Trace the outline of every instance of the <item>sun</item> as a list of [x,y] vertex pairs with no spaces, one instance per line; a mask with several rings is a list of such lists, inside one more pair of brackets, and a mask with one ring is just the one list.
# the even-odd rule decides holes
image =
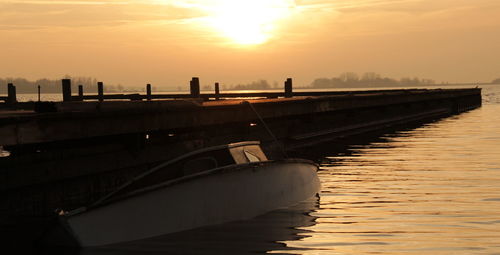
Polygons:
[[206,23],[222,36],[228,39],[232,42],[239,45],[255,45],[262,44],[270,40],[275,34],[277,28],[278,22],[282,20],[290,15],[295,5],[293,0],[214,0],[206,7],[208,15]]

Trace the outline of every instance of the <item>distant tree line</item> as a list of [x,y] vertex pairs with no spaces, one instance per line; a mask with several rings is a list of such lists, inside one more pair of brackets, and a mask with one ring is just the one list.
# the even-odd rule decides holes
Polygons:
[[[278,88],[278,84],[275,80],[272,85],[266,80],[261,79],[259,80],[244,84],[221,84],[221,88],[223,91],[226,90],[262,90],[273,89]],[[201,90],[209,91],[214,89],[214,85],[203,85]],[[182,91],[183,89],[180,85],[177,89],[178,91]]]
[[278,85],[277,82],[274,82],[272,86],[270,85],[268,81],[262,79],[260,80],[254,81],[250,83],[246,84],[237,84],[228,86],[227,90],[228,89],[233,90],[249,90],[247,89],[256,90],[264,90],[268,89],[277,88]]
[[347,88],[370,87],[401,87],[410,86],[433,85],[435,84],[435,81],[431,79],[427,79],[413,78],[405,77],[398,80],[393,78],[383,77],[379,74],[373,72],[369,72],[365,73],[361,76],[356,73],[350,72],[346,72],[341,74],[337,77],[329,78],[320,78],[316,79],[312,82],[310,86],[314,88]]
[[[305,86],[299,86],[301,87],[324,88],[350,88],[373,87],[397,87],[416,86],[435,85],[435,81],[431,79],[425,79],[404,77],[398,80],[393,78],[383,77],[379,74],[372,72],[365,73],[361,76],[353,72],[344,72],[337,77],[329,78],[321,78],[315,79],[312,83]],[[281,88],[276,81],[271,85],[267,80],[259,80],[247,84],[223,85],[223,89],[228,90],[261,90]],[[211,86],[204,86],[204,89],[208,90]]]
[[[24,78],[0,78],[0,94],[7,94],[7,84],[10,83],[14,84],[16,87],[16,92],[21,94],[24,93],[38,93],[38,86],[41,86],[41,93],[61,93],[62,90],[61,85],[61,79],[40,79],[33,81],[28,80]],[[98,79],[91,77],[72,77],[68,75],[63,78],[71,79],[72,83],[72,91],[78,91],[78,85],[83,85],[85,93],[97,93],[97,85]],[[117,85],[105,84],[104,89],[107,92],[112,92],[123,91],[124,87],[121,85]]]
[[[435,85],[435,81],[431,79],[425,79],[404,77],[398,80],[393,78],[383,77],[379,74],[372,72],[365,73],[361,76],[353,72],[345,72],[336,77],[330,78],[319,78],[312,81],[314,82],[304,87],[321,88],[351,88],[374,87],[399,87],[416,86]],[[7,94],[7,83],[13,83],[16,87],[17,93],[37,93],[40,84],[42,93],[61,93],[61,79],[40,79],[33,81],[28,80],[24,78],[0,78],[0,94]],[[222,85],[222,90],[262,90],[282,88],[275,80],[272,84],[263,79],[244,84]],[[72,77],[67,75],[64,78],[72,79],[72,89],[75,93],[78,89],[78,85],[83,85],[85,93],[97,93],[97,85],[98,79],[91,77]],[[145,88],[126,88],[121,85],[105,84],[104,88],[105,92],[141,91]],[[211,85],[204,85],[203,90],[213,90]],[[493,84],[500,84],[500,77],[490,82]],[[182,87],[178,87],[177,90],[182,90]]]

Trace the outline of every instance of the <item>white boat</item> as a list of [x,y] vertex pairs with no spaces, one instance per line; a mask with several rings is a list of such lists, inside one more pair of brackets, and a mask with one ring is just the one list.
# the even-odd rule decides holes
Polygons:
[[311,161],[300,159],[268,160],[257,142],[242,142],[198,150],[162,164],[137,177],[91,205],[67,212],[60,213],[59,220],[65,231],[71,235],[78,245],[84,247],[105,245],[125,242],[147,238],[225,222],[252,218],[272,210],[290,206],[318,194],[320,186],[317,174],[318,166]]

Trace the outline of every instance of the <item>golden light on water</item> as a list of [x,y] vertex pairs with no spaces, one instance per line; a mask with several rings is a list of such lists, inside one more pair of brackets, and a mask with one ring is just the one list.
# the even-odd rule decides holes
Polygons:
[[279,22],[290,15],[295,5],[294,1],[286,0],[215,0],[206,5],[204,8],[208,15],[206,22],[208,26],[221,36],[238,45],[255,45],[262,44],[270,40],[275,34]]

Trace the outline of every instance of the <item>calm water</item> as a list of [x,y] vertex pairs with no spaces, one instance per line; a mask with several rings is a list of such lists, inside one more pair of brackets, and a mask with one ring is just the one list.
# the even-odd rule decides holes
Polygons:
[[316,217],[316,224],[305,228],[309,231],[301,240],[283,242],[289,247],[298,248],[293,253],[302,254],[488,254],[500,254],[500,88],[489,88],[484,91],[484,104],[482,108],[452,117],[411,130],[383,136],[380,141],[360,146],[351,146],[346,154],[327,157],[324,161],[320,174],[323,186],[320,198],[320,206],[309,214]]
[[209,227],[123,245],[103,248],[74,251],[75,254],[244,254],[252,253],[325,254],[500,254],[500,86],[484,86],[483,93],[484,104],[482,108],[441,120],[412,129],[384,135],[365,145],[351,145],[342,154],[324,147],[322,154],[329,155],[322,159],[320,175],[322,190],[319,197],[304,202],[291,208],[279,210],[251,220]]

